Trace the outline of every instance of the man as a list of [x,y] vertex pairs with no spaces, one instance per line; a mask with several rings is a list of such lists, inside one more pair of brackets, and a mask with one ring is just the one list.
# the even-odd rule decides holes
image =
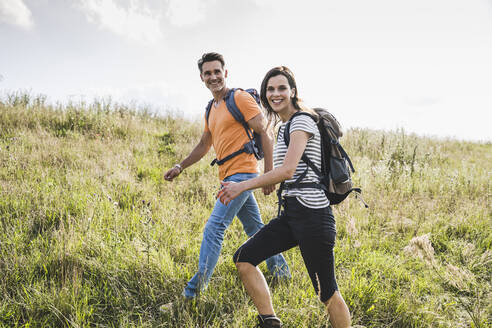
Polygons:
[[[224,99],[228,93],[225,80],[228,73],[224,67],[225,63],[222,55],[215,53],[205,53],[198,62],[200,77],[213,96],[209,117],[205,119],[205,127],[201,139],[189,155],[181,162],[166,172],[164,176],[165,180],[171,181],[185,169],[198,161],[205,156],[213,144],[217,159],[223,159],[229,155],[241,149],[249,140],[244,127],[232,117],[228,110]],[[199,257],[198,271],[188,283],[183,292],[183,296],[190,299],[196,297],[199,292],[206,288],[217,262],[222,245],[225,229],[229,226],[236,214],[240,220],[247,235],[252,236],[263,227],[258,206],[252,191],[245,191],[226,206],[218,200],[205,226]],[[266,130],[266,121],[259,107],[251,95],[244,91],[238,89],[233,95],[237,105],[249,127],[261,136],[264,154],[264,172],[270,171],[273,167],[273,142]],[[258,176],[257,161],[254,155],[243,152],[224,162],[219,168],[219,180],[239,182]],[[289,267],[280,253],[266,260],[269,271],[277,278],[290,278]],[[272,185],[263,188],[264,195],[269,194],[276,188]]]

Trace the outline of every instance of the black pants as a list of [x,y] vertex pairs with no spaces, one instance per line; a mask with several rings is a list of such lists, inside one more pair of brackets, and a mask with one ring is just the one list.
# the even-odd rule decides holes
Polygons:
[[334,269],[334,255],[333,250],[335,243],[336,231],[334,217],[330,206],[320,209],[313,209],[305,207],[294,197],[286,197],[284,203],[284,210],[279,217],[272,220],[239,248],[234,255],[234,262],[246,262],[255,266],[271,256],[285,251],[299,245],[300,250],[314,288],[322,302],[326,302],[338,288],[336,281]]

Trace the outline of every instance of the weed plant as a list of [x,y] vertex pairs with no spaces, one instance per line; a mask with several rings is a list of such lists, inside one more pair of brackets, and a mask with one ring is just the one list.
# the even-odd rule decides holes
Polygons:
[[[46,97],[17,92],[6,95],[0,100],[0,327],[253,327],[256,310],[243,288],[232,260],[233,253],[247,239],[237,219],[227,231],[221,256],[208,289],[196,301],[186,302],[180,298],[181,291],[196,269],[203,227],[214,205],[218,182],[216,169],[209,166],[213,152],[185,171],[172,184],[163,180],[163,173],[190,152],[202,134],[202,122],[192,122],[173,114],[158,116],[151,113],[108,101],[62,105],[47,104]],[[338,231],[335,251],[337,280],[353,317],[353,324],[362,327],[488,327],[492,324],[492,205],[491,200],[492,144],[415,136],[402,130],[387,132],[351,128],[341,140],[356,166],[355,184],[362,187],[369,210],[353,198],[334,208]],[[312,287],[298,248],[284,253],[294,275],[290,282],[277,284],[272,289],[274,307],[286,327],[329,327],[328,318]],[[276,213],[276,198],[256,192],[264,221],[269,221]],[[167,314],[159,313],[159,305],[173,301],[174,305]]]

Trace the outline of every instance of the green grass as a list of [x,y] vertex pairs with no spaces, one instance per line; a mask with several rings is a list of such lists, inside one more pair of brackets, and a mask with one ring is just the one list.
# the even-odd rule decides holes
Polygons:
[[[232,255],[247,237],[237,219],[227,231],[222,253],[208,290],[192,303],[178,299],[181,291],[196,269],[202,230],[214,204],[218,181],[216,169],[209,166],[213,151],[170,184],[161,178],[165,170],[188,154],[199,139],[203,122],[190,122],[174,114],[158,116],[146,111],[106,101],[61,105],[48,104],[45,97],[19,92],[6,95],[0,100],[0,327],[250,327],[254,325],[255,308],[243,289],[232,261]],[[339,286],[353,317],[353,324],[368,327],[489,327],[492,323],[492,204],[491,200],[492,144],[420,137],[400,131],[385,132],[351,128],[342,140],[356,167],[355,184],[362,187],[368,210],[353,198],[334,208],[337,224],[336,269]],[[274,306],[286,327],[329,327],[327,316],[312,287],[298,248],[285,253],[293,274],[292,282],[277,285],[272,290]],[[275,197],[256,192],[264,220],[269,221],[276,213]],[[175,305],[168,314],[159,314],[158,305],[175,300]]]

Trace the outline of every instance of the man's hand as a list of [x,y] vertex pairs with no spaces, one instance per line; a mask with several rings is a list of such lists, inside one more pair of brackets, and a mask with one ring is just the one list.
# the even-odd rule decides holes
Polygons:
[[170,169],[164,174],[164,179],[167,181],[171,181],[182,172],[181,171],[178,167],[174,167]]
[[276,189],[276,185],[271,185],[263,187],[262,186],[262,191],[264,195],[268,195],[272,193]]

